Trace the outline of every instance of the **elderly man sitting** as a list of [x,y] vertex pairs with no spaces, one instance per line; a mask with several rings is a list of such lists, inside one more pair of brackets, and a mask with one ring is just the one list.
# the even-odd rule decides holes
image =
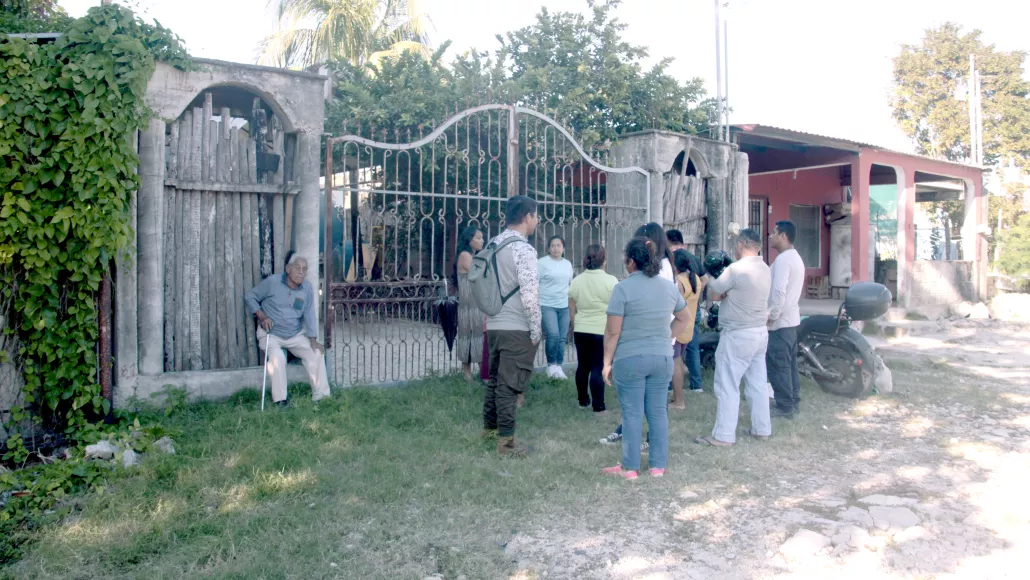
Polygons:
[[285,348],[302,360],[311,382],[313,400],[317,401],[328,396],[330,392],[324,358],[324,348],[317,342],[316,299],[312,285],[305,280],[308,265],[306,259],[296,254],[289,258],[285,273],[270,276],[245,294],[247,308],[258,320],[260,325],[256,334],[259,345],[264,346],[267,337],[268,358],[266,368],[272,383],[272,399],[278,407],[287,406],[287,381]]

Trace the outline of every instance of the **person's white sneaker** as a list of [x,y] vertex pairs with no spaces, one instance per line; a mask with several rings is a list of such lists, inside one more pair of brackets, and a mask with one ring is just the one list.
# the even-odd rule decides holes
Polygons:
[[546,373],[549,378],[557,378],[555,372],[556,366],[552,364],[553,365],[548,365]]
[[554,365],[554,378],[562,380],[567,380],[567,377],[563,371],[562,367],[559,365]]

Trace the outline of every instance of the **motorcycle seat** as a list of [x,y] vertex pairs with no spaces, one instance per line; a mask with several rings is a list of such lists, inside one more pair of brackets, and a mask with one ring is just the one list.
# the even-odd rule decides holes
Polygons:
[[798,332],[798,341],[812,333],[828,335],[835,335],[839,329],[848,328],[847,321],[841,321],[836,315],[812,315],[802,320]]

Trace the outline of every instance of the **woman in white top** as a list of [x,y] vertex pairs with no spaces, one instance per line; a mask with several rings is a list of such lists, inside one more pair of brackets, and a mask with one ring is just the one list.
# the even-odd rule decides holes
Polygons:
[[569,287],[574,274],[572,264],[563,257],[565,248],[564,240],[559,236],[552,236],[548,242],[548,255],[539,258],[538,265],[542,322],[542,329],[545,336],[545,350],[549,377],[563,380],[568,379],[561,367],[564,361],[564,353],[570,324],[569,307]]

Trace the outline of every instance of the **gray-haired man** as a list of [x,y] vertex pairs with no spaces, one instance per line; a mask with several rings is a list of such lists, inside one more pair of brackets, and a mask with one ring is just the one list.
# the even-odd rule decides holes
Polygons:
[[245,299],[248,309],[259,321],[257,337],[260,346],[264,347],[267,336],[268,346],[268,360],[266,368],[272,383],[272,399],[280,407],[286,406],[287,392],[286,357],[283,348],[287,349],[301,360],[309,376],[312,388],[312,397],[315,402],[330,395],[324,356],[324,348],[317,342],[316,299],[312,285],[305,280],[308,265],[306,259],[298,255],[293,255],[286,266],[286,273],[270,276],[245,294]]
[[708,284],[709,299],[721,302],[719,313],[720,337],[717,349],[714,388],[717,399],[717,413],[715,426],[710,437],[700,437],[695,441],[703,445],[728,446],[735,443],[740,401],[739,386],[742,378],[745,382],[745,395],[748,401],[752,418],[751,436],[766,440],[771,434],[771,426],[766,370],[768,303],[771,284],[770,269],[759,255],[762,245],[761,236],[753,229],[744,229],[736,237],[736,261],[724,270],[721,276]]

